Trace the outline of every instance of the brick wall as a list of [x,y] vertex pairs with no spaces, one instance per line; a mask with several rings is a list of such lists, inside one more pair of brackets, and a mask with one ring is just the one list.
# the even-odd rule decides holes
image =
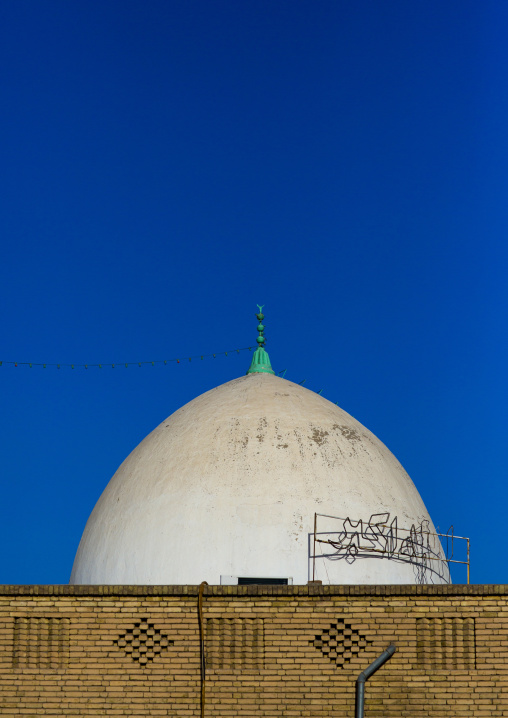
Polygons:
[[[392,640],[398,646],[395,655],[366,685],[366,717],[389,718],[487,716],[508,716],[508,586],[308,586],[214,586],[205,588],[203,610],[207,670],[205,716],[342,717],[354,715],[354,689],[356,677]],[[138,587],[0,586],[0,716],[58,716],[200,716],[200,650],[196,587]]]

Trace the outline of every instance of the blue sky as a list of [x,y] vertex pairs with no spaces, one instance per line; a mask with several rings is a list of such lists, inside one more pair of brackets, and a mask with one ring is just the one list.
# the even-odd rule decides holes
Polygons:
[[[265,303],[267,346],[275,369],[338,403],[386,443],[414,480],[436,524],[472,538],[472,582],[506,583],[504,550],[506,489],[507,378],[508,72],[508,5],[497,2],[290,0],[85,1],[17,0],[0,6],[0,227],[2,242],[0,269],[1,342],[0,349],[2,501],[0,507],[1,583],[67,583],[83,525],[105,485],[128,453],[168,415],[200,393],[247,371],[248,352],[189,362],[124,367],[122,363],[187,357],[246,347],[255,342],[256,303]],[[12,362],[105,363],[102,369],[13,366]]]

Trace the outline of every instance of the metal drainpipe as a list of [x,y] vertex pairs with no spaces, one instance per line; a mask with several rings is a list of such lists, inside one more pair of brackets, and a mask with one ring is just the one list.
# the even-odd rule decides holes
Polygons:
[[392,642],[387,649],[358,676],[356,683],[355,718],[364,718],[365,686],[366,681],[386,662],[391,658],[396,650],[396,646]]

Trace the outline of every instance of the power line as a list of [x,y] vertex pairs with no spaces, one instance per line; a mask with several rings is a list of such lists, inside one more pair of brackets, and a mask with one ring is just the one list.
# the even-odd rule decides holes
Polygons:
[[246,347],[238,349],[190,356],[184,356],[180,355],[180,358],[163,359],[150,361],[122,362],[82,363],[47,362],[7,361],[0,360],[0,366],[9,365],[16,367],[24,366],[30,368],[36,367],[45,369],[50,367],[59,369],[64,368],[76,369],[81,368],[87,369],[92,368],[111,368],[135,366],[141,367],[146,365],[153,366],[157,364],[166,365],[172,363],[181,363],[185,361],[202,360],[209,358],[216,358],[220,356],[225,356],[246,351],[252,351],[252,347]]

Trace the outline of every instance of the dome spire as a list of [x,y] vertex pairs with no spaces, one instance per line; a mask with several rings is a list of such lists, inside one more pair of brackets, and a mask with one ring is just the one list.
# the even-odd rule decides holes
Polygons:
[[266,340],[264,336],[264,331],[265,327],[262,322],[264,318],[264,314],[262,312],[264,305],[257,305],[259,310],[256,316],[258,323],[257,329],[259,334],[256,341],[257,341],[258,346],[254,353],[250,367],[246,374],[257,373],[267,373],[274,374],[268,354],[264,348]]

